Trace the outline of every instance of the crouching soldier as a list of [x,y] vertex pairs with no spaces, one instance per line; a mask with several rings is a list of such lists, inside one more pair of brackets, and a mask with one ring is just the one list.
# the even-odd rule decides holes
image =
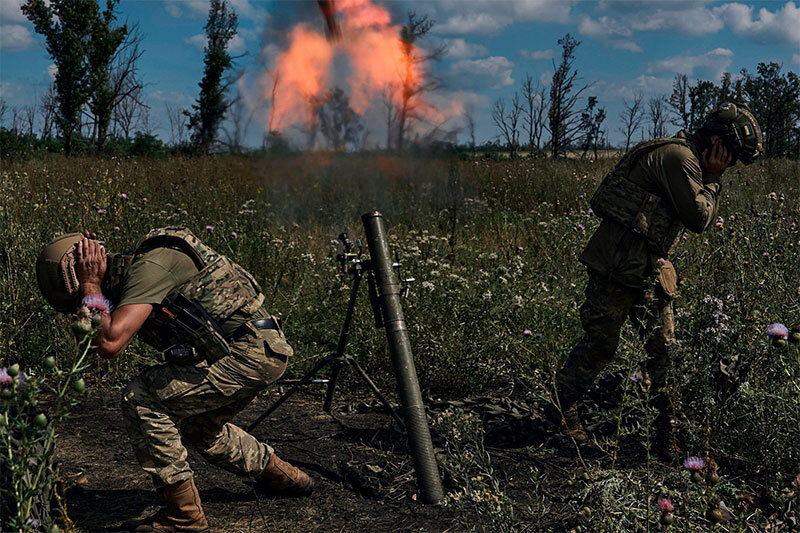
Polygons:
[[691,134],[684,130],[673,137],[642,142],[624,155],[599,186],[591,201],[592,210],[603,220],[579,258],[589,271],[585,302],[579,310],[584,332],[556,377],[556,402],[545,410],[546,416],[580,444],[588,438],[579,418],[577,403],[592,385],[596,377],[612,360],[618,347],[620,330],[626,318],[630,318],[642,337],[648,357],[645,368],[650,380],[652,404],[660,413],[656,420],[656,446],[663,459],[673,456],[671,420],[665,388],[671,348],[674,342],[672,299],[676,293],[677,277],[669,256],[675,251],[685,230],[701,233],[715,222],[722,185],[720,178],[725,169],[739,160],[748,165],[762,153],[762,137],[758,123],[746,106],[725,103],[708,115],[700,128]]
[[262,308],[264,297],[257,282],[243,268],[211,249],[185,228],[166,228],[150,231],[124,254],[107,254],[95,235],[71,234],[59,237],[43,248],[36,265],[38,283],[46,300],[59,312],[72,313],[82,305],[103,318],[93,342],[100,357],[110,359],[120,355],[135,334],[164,354],[164,364],[147,368],[129,383],[122,396],[123,417],[139,464],[149,474],[167,507],[145,521],[123,524],[124,531],[151,532],[203,532],[209,530],[183,444],[197,449],[210,463],[234,473],[254,479],[257,487],[267,492],[296,496],[311,494],[314,482],[308,475],[278,457],[271,447],[229,422],[264,388],[278,379],[284,372],[292,352],[277,321]]

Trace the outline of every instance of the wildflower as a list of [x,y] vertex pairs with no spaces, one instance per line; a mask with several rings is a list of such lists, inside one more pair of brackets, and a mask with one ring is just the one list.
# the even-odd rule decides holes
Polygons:
[[39,520],[35,519],[29,517],[26,522],[27,525],[29,525],[34,528],[39,527],[40,523]]
[[231,237],[235,239],[236,238],[238,238],[238,233],[236,231],[232,231],[231,233]]
[[205,228],[208,232],[213,233],[214,229],[215,229],[214,226],[210,225],[207,225]]
[[532,331],[530,329],[526,329],[523,331],[523,335],[526,336],[530,336],[532,335]]
[[635,383],[638,383],[639,379],[636,375],[631,375],[630,378],[631,381]]
[[520,246],[517,246],[516,251],[517,249],[517,253],[522,253],[524,251],[524,247]]
[[126,193],[121,193],[119,196],[121,200],[127,200],[128,197]]
[[688,470],[693,472],[702,470],[705,466],[705,462],[701,458],[694,456],[690,456],[684,461],[683,466]]
[[118,226],[116,226],[112,229],[115,231],[120,231],[120,227]]
[[779,323],[773,323],[768,327],[767,332],[768,337],[773,340],[780,339],[784,340],[788,338],[789,332],[788,328],[784,325]]
[[0,385],[8,385],[12,383],[13,382],[13,378],[8,374],[7,369],[6,367],[2,367],[1,369],[0,367]]
[[667,498],[662,498],[658,500],[658,506],[660,511],[666,513],[672,512],[674,509],[672,502]]
[[104,209],[97,209],[97,213],[100,215],[102,215],[106,214],[106,210]]
[[538,333],[534,334],[534,339],[539,340],[543,337],[542,333]]
[[578,230],[582,232],[585,231],[585,226],[582,224],[580,223],[576,226]]

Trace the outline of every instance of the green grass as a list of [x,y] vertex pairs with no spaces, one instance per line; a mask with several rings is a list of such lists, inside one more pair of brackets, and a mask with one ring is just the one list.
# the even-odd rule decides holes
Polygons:
[[[363,235],[359,215],[374,208],[384,212],[392,244],[400,254],[405,275],[418,279],[404,305],[423,390],[431,395],[452,398],[501,390],[531,399],[544,398],[554,373],[580,334],[578,312],[586,277],[577,257],[598,222],[589,212],[588,198],[614,160],[593,162],[577,160],[453,161],[432,158],[408,159],[391,156],[313,154],[280,158],[123,159],[51,158],[3,165],[0,189],[0,366],[19,360],[25,368],[36,368],[44,357],[73,351],[65,325],[39,296],[33,269],[40,247],[58,233],[87,229],[100,233],[114,252],[152,228],[167,225],[186,225],[218,250],[233,257],[257,277],[265,291],[268,310],[283,317],[287,334],[297,353],[290,372],[299,373],[334,345],[346,304],[348,279],[336,269],[337,234],[346,228],[354,239]],[[800,349],[771,347],[764,333],[769,322],[800,323],[800,163],[770,159],[750,167],[739,166],[726,172],[720,213],[724,225],[701,235],[690,235],[673,260],[683,281],[676,305],[678,343],[674,373],[680,386],[679,410],[696,453],[737,458],[765,469],[778,484],[796,473],[800,460]],[[386,376],[391,367],[382,337],[374,332],[366,299],[355,317],[351,350],[373,373]],[[118,362],[95,362],[91,371],[100,377],[121,382],[154,355],[150,350],[136,342]],[[627,327],[612,371],[633,372],[644,353],[634,333]],[[542,335],[524,336],[525,328]]]

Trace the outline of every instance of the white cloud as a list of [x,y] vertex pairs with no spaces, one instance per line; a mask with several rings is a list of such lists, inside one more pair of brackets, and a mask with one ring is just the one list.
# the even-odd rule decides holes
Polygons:
[[539,50],[535,50],[531,51],[522,49],[524,50],[520,50],[520,54],[524,57],[534,60],[552,59],[556,55],[554,49]]
[[529,0],[475,0],[468,2],[460,0],[444,0],[437,3],[437,8],[443,11],[443,16],[437,17],[441,22],[434,26],[433,31],[438,33],[451,34],[495,34],[512,23],[537,21],[548,22],[568,22],[573,1]]
[[723,48],[717,48],[704,54],[693,56],[677,56],[663,60],[656,61],[648,63],[648,72],[653,73],[665,72],[674,73],[680,73],[692,76],[696,69],[704,70],[707,76],[712,79],[718,79],[733,61],[734,54],[731,50]]
[[185,94],[178,92],[174,92],[157,90],[150,93],[149,98],[155,101],[178,106],[187,105],[190,99]]
[[16,24],[0,24],[0,50],[7,51],[15,51],[27,49],[35,45],[35,41],[32,34],[28,28],[24,26]]
[[55,81],[55,77],[58,71],[58,67],[54,64],[52,63],[47,66],[47,68],[45,72],[46,75],[50,81]]
[[[187,16],[193,18],[203,18],[207,16],[209,8],[209,0],[165,0],[165,9],[167,13],[174,17],[178,17]],[[252,20],[262,20],[268,15],[265,10],[254,7],[249,0],[229,0],[232,7],[240,18]]]
[[[677,3],[672,5],[666,3],[666,7],[661,7],[657,9],[646,9],[638,10],[635,15],[629,17],[631,28],[637,31],[676,31],[683,34],[697,36],[716,32],[723,28],[724,23],[715,12],[697,4]],[[650,8],[653,4],[643,4],[644,7]]]
[[792,58],[792,62],[800,65],[800,54],[793,54]]
[[800,45],[800,9],[792,2],[787,2],[782,8],[772,12],[765,8],[759,9],[757,18],[753,17],[753,7],[738,3],[726,4],[713,9],[731,28],[737,36],[748,38],[758,42],[773,42]]
[[0,0],[0,22],[6,23],[9,22],[23,22],[28,20],[22,12],[20,8],[24,0]]
[[540,75],[539,79],[539,83],[543,86],[548,87],[552,85],[552,79],[554,72],[547,70]]
[[445,42],[448,48],[447,53],[447,57],[457,59],[471,58],[471,57],[487,55],[488,51],[486,47],[478,44],[470,43],[461,38],[455,38],[453,39],[445,39]]
[[[229,53],[236,54],[240,54],[246,50],[246,44],[241,35],[237,34],[229,41],[227,49]],[[197,34],[190,37],[185,38],[184,42],[197,48],[202,51],[205,47],[207,42],[206,34]]]
[[603,16],[596,21],[587,16],[583,16],[578,25],[578,32],[586,37],[598,39],[605,42],[614,48],[626,50],[634,52],[642,52],[641,46],[628,39],[632,34],[630,27],[611,18]]
[[452,65],[447,77],[451,84],[464,88],[479,90],[480,89],[496,88],[513,85],[514,81],[511,76],[513,69],[513,63],[503,56],[492,56],[484,59],[470,60],[462,60]]

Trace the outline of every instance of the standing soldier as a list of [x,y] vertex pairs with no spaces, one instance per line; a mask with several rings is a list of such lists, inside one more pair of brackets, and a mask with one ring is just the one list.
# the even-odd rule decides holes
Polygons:
[[739,160],[750,165],[762,152],[762,134],[757,122],[747,106],[725,103],[710,113],[700,128],[692,134],[682,130],[674,137],[642,142],[627,153],[603,180],[591,200],[592,210],[603,219],[579,259],[587,267],[589,279],[585,292],[586,300],[579,310],[584,333],[557,374],[555,402],[546,409],[545,415],[578,443],[584,443],[589,439],[580,421],[577,405],[599,374],[615,356],[623,323],[629,317],[643,339],[648,358],[644,367],[651,381],[652,405],[660,411],[656,421],[657,452],[664,458],[670,458],[672,437],[665,387],[671,347],[675,341],[672,302],[677,286],[677,276],[668,256],[676,249],[686,228],[698,234],[709,228],[716,219],[721,187],[720,178],[725,169]]
[[151,477],[167,507],[151,518],[121,526],[125,531],[148,532],[202,532],[209,531],[183,443],[197,449],[210,463],[242,476],[253,478],[258,488],[271,493],[299,496],[312,493],[313,480],[300,470],[277,457],[272,448],[228,421],[246,406],[259,392],[282,376],[292,352],[276,319],[263,310],[264,295],[254,278],[240,266],[211,249],[183,227],[152,230],[124,254],[107,254],[94,235],[76,233],[59,237],[43,248],[36,265],[38,283],[45,298],[58,312],[69,313],[84,305],[93,315],[102,318],[93,343],[101,358],[110,359],[119,356],[136,333],[143,340],[164,353],[165,364],[149,367],[130,382],[121,397],[125,422],[138,462]]

